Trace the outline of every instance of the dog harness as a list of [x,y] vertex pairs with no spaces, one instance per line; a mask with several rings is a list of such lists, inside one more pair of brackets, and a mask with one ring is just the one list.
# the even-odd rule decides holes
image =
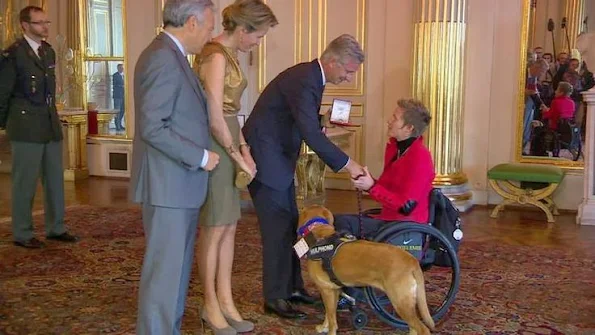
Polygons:
[[[309,249],[307,253],[307,259],[315,261],[321,261],[323,268],[333,283],[341,287],[345,286],[336,276],[333,270],[332,261],[338,250],[346,243],[352,242],[357,240],[353,235],[345,233],[336,233],[323,239],[316,240],[313,246],[309,245]],[[317,217],[311,219],[298,230],[298,235],[305,238],[316,225],[329,225],[327,219]]]
[[309,260],[322,261],[322,266],[332,282],[341,287],[346,286],[338,279],[333,270],[332,261],[338,250],[346,243],[352,242],[357,240],[353,235],[342,233],[336,233],[328,237],[317,241],[313,247],[309,249],[307,256]]

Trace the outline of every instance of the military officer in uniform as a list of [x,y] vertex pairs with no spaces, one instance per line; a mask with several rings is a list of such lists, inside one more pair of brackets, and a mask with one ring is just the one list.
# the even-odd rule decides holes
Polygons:
[[45,244],[34,237],[32,219],[32,206],[39,175],[43,186],[45,201],[45,233],[47,239],[65,242],[76,242],[78,238],[68,233],[64,225],[64,190],[62,154],[62,135],[61,124],[55,106],[55,53],[51,46],[43,40],[48,37],[50,23],[42,8],[29,5],[20,12],[20,22],[24,33],[23,38],[18,40],[0,54],[0,128],[5,129],[11,144],[13,162],[11,175],[12,179],[12,223],[14,245],[30,248],[41,248]]

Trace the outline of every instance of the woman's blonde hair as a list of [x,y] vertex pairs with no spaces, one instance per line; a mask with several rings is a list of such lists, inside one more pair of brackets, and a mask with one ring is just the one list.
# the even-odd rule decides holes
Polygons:
[[243,27],[250,33],[264,27],[273,27],[278,24],[278,22],[272,10],[261,0],[236,0],[235,2],[224,9],[222,13],[223,20],[222,24],[225,31],[232,32],[238,27]]

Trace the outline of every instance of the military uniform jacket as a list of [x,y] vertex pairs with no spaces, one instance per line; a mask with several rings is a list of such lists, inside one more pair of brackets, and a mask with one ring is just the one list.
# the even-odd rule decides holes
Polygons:
[[11,141],[17,141],[43,143],[62,140],[61,124],[55,106],[55,91],[56,87],[55,68],[55,52],[49,44],[44,41],[40,45],[39,58],[24,38],[17,41],[0,54],[0,128],[6,127],[8,136]]

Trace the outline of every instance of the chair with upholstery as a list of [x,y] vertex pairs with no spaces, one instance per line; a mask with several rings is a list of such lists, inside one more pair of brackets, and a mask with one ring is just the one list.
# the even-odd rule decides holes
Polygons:
[[564,171],[559,167],[548,165],[527,164],[513,163],[503,163],[495,166],[488,171],[488,176],[489,182],[495,192],[503,198],[503,201],[494,208],[491,214],[491,218],[497,218],[499,213],[507,205],[515,204],[524,205],[532,205],[541,209],[547,215],[547,221],[551,223],[555,222],[554,215],[558,215],[558,211],[552,196],[555,191],[565,176]]

